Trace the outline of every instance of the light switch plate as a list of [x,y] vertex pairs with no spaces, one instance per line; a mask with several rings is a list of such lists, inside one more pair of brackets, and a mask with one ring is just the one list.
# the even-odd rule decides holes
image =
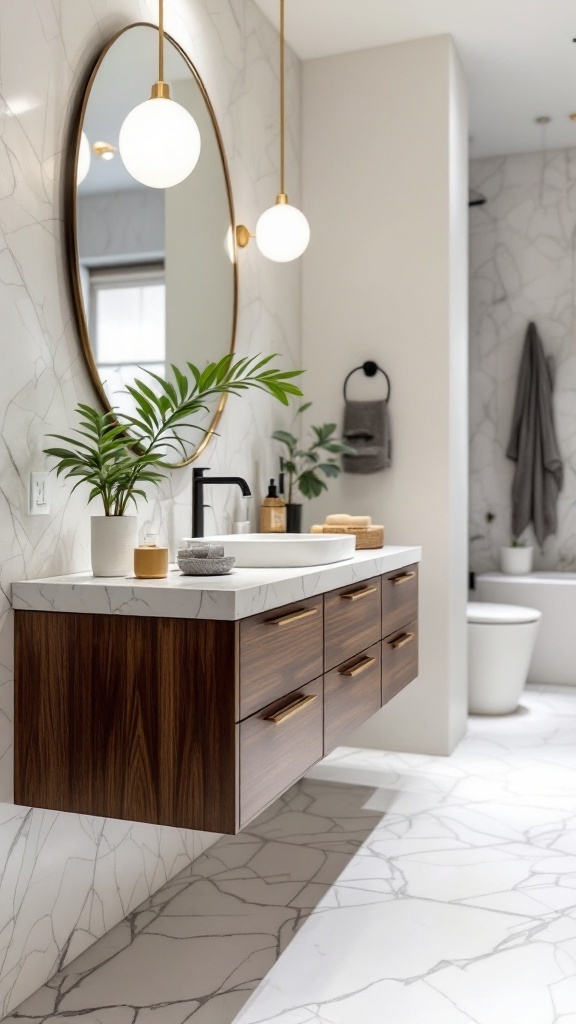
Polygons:
[[29,515],[46,515],[50,514],[50,505],[48,501],[48,473],[44,472],[31,472],[29,480]]

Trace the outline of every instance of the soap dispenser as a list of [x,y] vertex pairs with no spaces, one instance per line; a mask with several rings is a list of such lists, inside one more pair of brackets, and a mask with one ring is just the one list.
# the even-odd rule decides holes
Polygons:
[[278,496],[275,480],[271,478],[267,496],[262,503],[260,513],[260,532],[267,533],[286,533],[286,505],[283,499]]

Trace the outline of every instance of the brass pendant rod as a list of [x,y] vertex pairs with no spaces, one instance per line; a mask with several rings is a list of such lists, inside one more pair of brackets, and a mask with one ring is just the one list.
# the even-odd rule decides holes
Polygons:
[[285,49],[284,34],[285,12],[285,0],[280,0],[280,193],[285,194],[285,80]]
[[164,0],[159,0],[159,82],[164,82]]

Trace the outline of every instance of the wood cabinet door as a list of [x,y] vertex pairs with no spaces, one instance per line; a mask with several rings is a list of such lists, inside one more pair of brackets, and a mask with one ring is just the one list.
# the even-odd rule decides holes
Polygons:
[[328,671],[379,641],[383,635],[381,631],[381,582],[379,576],[365,581],[327,593],[325,599],[324,669]]
[[279,608],[240,622],[240,720],[323,674],[323,597],[317,597]]
[[378,643],[361,654],[339,666],[324,676],[324,756],[345,740],[346,736],[380,709],[381,705],[381,644]]
[[382,703],[385,704],[418,676],[418,622],[415,620],[382,641]]
[[323,682],[321,678],[275,702],[240,724],[240,828],[244,826],[306,772],[323,754]]
[[386,574],[382,578],[382,637],[386,637],[418,617],[418,565],[414,564],[402,569]]

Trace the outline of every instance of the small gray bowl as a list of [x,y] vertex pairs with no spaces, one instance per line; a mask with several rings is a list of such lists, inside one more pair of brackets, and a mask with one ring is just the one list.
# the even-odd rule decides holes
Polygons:
[[190,575],[202,576],[215,575],[223,575],[229,573],[235,562],[235,556],[221,557],[192,557],[179,554],[177,560],[179,567],[184,575]]

